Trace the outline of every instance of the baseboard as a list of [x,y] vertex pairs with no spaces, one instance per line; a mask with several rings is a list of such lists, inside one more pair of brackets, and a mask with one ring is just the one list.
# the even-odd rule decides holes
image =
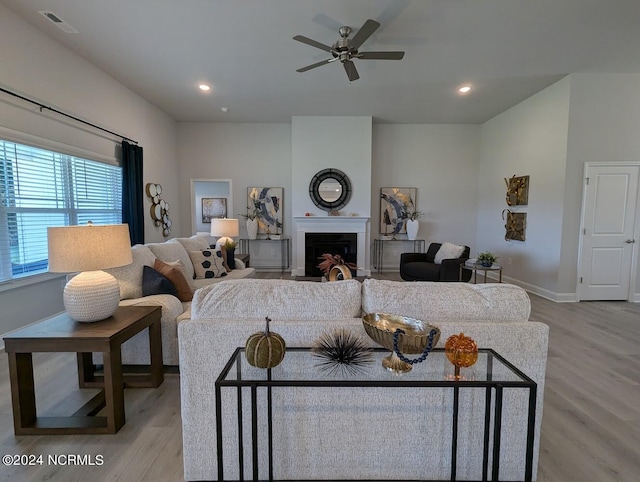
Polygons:
[[[570,302],[577,302],[577,293],[556,293],[538,286],[521,281],[507,276],[503,276],[503,282],[513,284],[521,287],[527,291],[552,301],[561,303]],[[491,277],[496,281],[497,281],[497,278]]]

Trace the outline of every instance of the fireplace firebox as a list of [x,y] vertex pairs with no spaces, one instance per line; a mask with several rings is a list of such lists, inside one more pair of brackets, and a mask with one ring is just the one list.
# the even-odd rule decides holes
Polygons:
[[[305,276],[319,277],[325,274],[316,266],[321,262],[320,257],[327,253],[339,255],[347,262],[357,263],[357,233],[311,233],[307,232],[305,235]],[[355,270],[352,270],[352,276],[356,275]]]

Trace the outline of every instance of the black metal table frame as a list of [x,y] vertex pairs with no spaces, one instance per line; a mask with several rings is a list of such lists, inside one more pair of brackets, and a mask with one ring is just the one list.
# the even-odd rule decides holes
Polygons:
[[[243,347],[238,347],[225,366],[215,383],[216,425],[218,481],[224,481],[221,389],[225,387],[237,387],[238,433],[238,456],[240,480],[244,480],[244,456],[242,408],[242,387],[250,387],[251,396],[252,480],[258,481],[258,425],[257,392],[258,387],[267,387],[268,480],[274,482],[273,469],[272,387],[431,387],[452,388],[454,392],[453,403],[451,466],[451,476],[449,480],[456,481],[459,390],[463,388],[486,388],[485,403],[482,481],[488,481],[488,471],[491,413],[491,391],[495,390],[492,467],[491,481],[499,481],[499,464],[501,444],[502,404],[504,388],[529,388],[529,393],[524,482],[532,481],[537,384],[491,348],[478,350],[487,353],[487,381],[446,380],[404,381],[400,378],[392,380],[271,380],[271,369],[267,369],[267,380],[224,380],[235,363],[240,377]],[[521,381],[492,381],[493,358],[497,358],[507,367],[523,380]],[[309,348],[289,347],[288,351],[309,351]],[[442,352],[443,348],[435,348],[433,352]],[[389,352],[378,347],[375,351]]]
[[250,246],[252,241],[271,242],[280,242],[281,260],[281,264],[278,266],[257,266],[258,268],[269,269],[280,268],[283,274],[286,269],[290,268],[291,263],[290,254],[290,237],[282,237],[274,239],[259,238],[253,239],[243,238],[239,239],[239,249],[250,256],[251,255]]
[[374,261],[374,267],[378,273],[382,273],[383,269],[384,255],[384,242],[403,242],[407,243],[409,242],[413,243],[413,252],[424,253],[426,244],[425,239],[408,240],[410,239],[379,239],[374,239],[373,253]]

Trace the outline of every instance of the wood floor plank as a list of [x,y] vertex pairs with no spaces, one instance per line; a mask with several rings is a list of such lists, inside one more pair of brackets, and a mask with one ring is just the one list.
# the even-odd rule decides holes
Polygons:
[[[538,473],[539,482],[635,482],[640,480],[640,304],[609,302],[556,303],[531,294],[532,308],[531,319],[549,324],[550,329],[549,352]],[[7,357],[0,352],[0,451],[4,454],[60,455],[64,454],[101,456],[105,459],[101,466],[46,465],[34,467],[0,467],[0,480],[32,482],[45,480],[62,482],[95,480],[132,481],[183,481],[182,440],[180,409],[179,374],[166,374],[164,383],[156,389],[125,389],[126,423],[116,435],[14,436]],[[78,388],[75,354],[34,354],[37,411],[60,415],[72,414],[97,391]],[[257,278],[291,278],[279,273],[257,272]],[[399,274],[389,272],[379,278],[397,280]]]

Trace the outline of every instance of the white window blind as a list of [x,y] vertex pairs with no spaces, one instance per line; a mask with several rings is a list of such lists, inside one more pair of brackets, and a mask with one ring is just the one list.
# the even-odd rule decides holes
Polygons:
[[120,167],[29,146],[6,141],[0,139],[0,282],[47,271],[47,227],[84,224],[90,220],[95,224],[116,224],[121,222],[122,194],[122,172]]

